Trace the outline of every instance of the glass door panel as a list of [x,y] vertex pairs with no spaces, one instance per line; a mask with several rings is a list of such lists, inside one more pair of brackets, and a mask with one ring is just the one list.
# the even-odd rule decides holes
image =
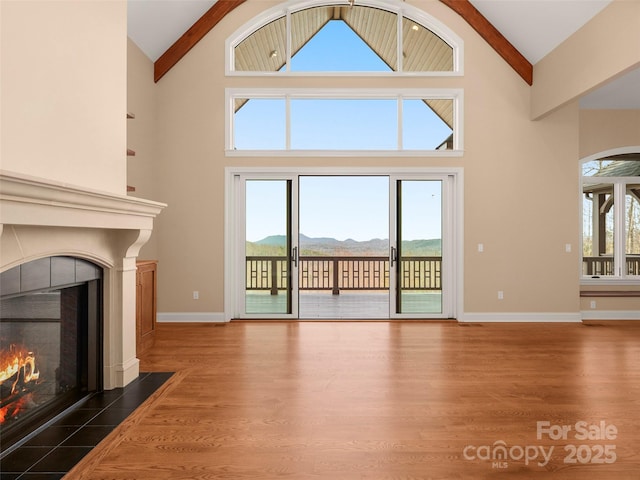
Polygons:
[[397,209],[396,218],[396,245],[392,251],[392,259],[395,269],[396,293],[395,314],[443,314],[442,266],[443,262],[443,206],[442,199],[443,188],[441,180],[398,180],[396,186]]
[[292,284],[293,255],[297,253],[292,243],[292,184],[291,180],[252,179],[245,182],[245,272],[244,308],[246,316],[278,314],[284,315],[293,313]]
[[363,319],[389,317],[389,176],[331,176],[309,175],[299,177],[299,237],[300,253],[299,280],[299,306],[300,318]]

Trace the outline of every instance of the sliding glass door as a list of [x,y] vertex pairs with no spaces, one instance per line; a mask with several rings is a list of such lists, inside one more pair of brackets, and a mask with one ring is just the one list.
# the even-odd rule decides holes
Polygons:
[[247,178],[241,182],[242,196],[244,203],[244,241],[243,280],[244,290],[242,310],[243,316],[259,318],[263,316],[284,318],[291,317],[297,318],[297,286],[297,244],[296,237],[292,233],[295,226],[293,208],[293,197],[294,183],[291,179]]
[[394,221],[391,228],[395,233],[391,254],[391,265],[395,290],[394,316],[446,316],[450,314],[443,309],[443,275],[446,277],[443,267],[443,248],[448,240],[448,235],[443,235],[443,179],[399,179],[395,178],[394,183],[396,204]]
[[404,174],[400,175],[363,174],[341,175],[304,174],[272,175],[264,173],[234,176],[234,229],[234,313],[234,318],[318,319],[454,318],[453,194],[455,184],[453,175]]

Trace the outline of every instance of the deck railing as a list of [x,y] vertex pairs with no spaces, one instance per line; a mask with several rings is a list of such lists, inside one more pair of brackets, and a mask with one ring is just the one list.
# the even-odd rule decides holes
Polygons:
[[[323,256],[302,256],[299,260],[299,290],[307,290],[330,291],[334,294],[339,294],[343,290],[389,290],[389,257],[353,256],[327,257]],[[287,288],[288,264],[287,257],[246,256],[246,290],[267,290],[276,295],[278,291]],[[442,257],[401,257],[399,279],[401,289],[412,290],[441,290],[441,273]]]
[[[343,290],[389,290],[389,257],[342,256],[338,257],[312,256],[302,256],[299,260],[299,290],[331,291],[336,294]],[[246,290],[268,290],[274,295],[287,287],[288,269],[287,257],[274,256],[246,256]],[[400,261],[399,281],[401,290],[441,290],[441,275],[442,257],[403,257]],[[614,262],[612,257],[583,257],[583,276],[614,276]],[[628,256],[626,260],[627,275],[640,275],[640,256]]]
[[[601,256],[603,257],[583,257],[583,275],[588,276],[608,276],[615,275],[614,268],[614,259],[611,257]],[[640,256],[626,256],[626,275],[640,275]]]

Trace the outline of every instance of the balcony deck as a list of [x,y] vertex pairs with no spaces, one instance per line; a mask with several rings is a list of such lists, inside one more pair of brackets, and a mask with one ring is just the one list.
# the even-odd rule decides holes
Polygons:
[[[354,291],[342,292],[338,295],[334,295],[330,292],[306,291],[301,291],[299,295],[299,318],[304,319],[389,319],[389,290],[385,291]],[[246,310],[248,314],[268,313],[273,314],[281,313],[286,311],[286,296],[282,293],[278,295],[272,295],[268,292],[261,291],[248,291],[246,297]],[[403,313],[439,313],[441,309],[441,292],[437,291],[403,293]]]
[[[303,256],[299,260],[299,318],[354,319],[385,319],[390,317],[390,259],[385,256],[376,257],[366,256]],[[289,281],[289,259],[281,257],[246,256],[246,307],[245,312],[249,315],[286,313],[287,309],[286,287]],[[441,312],[441,257],[403,257],[398,260],[399,270],[399,286],[402,290],[402,313],[425,314],[437,314]]]

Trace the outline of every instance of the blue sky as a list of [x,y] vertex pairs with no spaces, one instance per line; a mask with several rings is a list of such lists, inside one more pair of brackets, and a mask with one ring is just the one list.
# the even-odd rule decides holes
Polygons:
[[351,239],[360,241],[378,238],[384,239],[389,237],[389,177],[343,177],[304,176],[300,178],[299,194],[300,202],[299,228],[301,233],[313,238],[322,237],[329,237],[341,240]]
[[246,240],[255,242],[272,235],[285,235],[287,222],[287,182],[282,180],[275,180],[271,181],[246,181]]
[[[300,178],[299,195],[300,199],[299,224],[300,232],[310,237],[328,237],[344,240],[349,238],[360,241],[378,238],[385,239],[389,238],[389,197],[390,181],[388,176],[305,176]],[[403,240],[433,239],[441,237],[441,181],[402,181],[402,214],[403,222],[401,235]]]
[[[341,240],[351,239],[362,241],[378,238],[384,239],[389,238],[389,195],[390,181],[388,176],[301,176],[299,186],[299,232],[311,238],[329,237]],[[283,180],[252,180],[246,182],[247,241],[258,241],[272,235],[285,235],[287,216],[287,182]],[[402,240],[410,240],[441,238],[441,181],[409,180],[402,183]]]
[[291,71],[333,71],[337,72],[352,71],[392,71],[372,49],[367,46],[343,21],[331,21],[314,36],[292,59],[291,66]]

